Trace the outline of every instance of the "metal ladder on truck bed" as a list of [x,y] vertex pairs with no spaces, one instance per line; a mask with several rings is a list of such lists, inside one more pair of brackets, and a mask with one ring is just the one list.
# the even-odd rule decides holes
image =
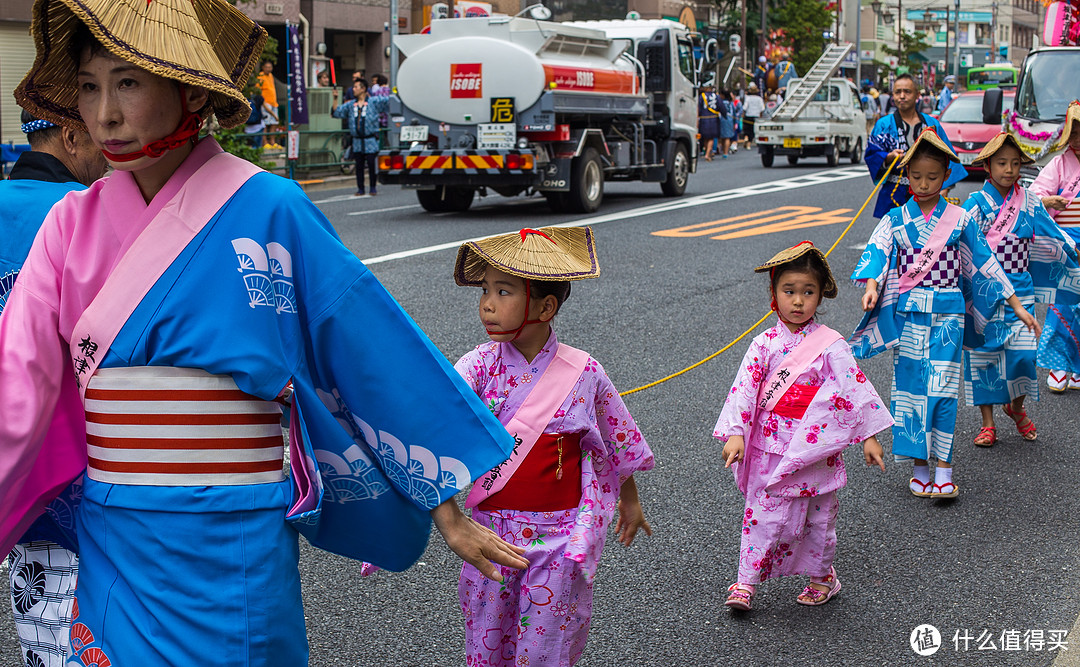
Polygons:
[[790,89],[787,96],[770,117],[770,120],[783,120],[790,121],[795,120],[802,111],[839,67],[848,54],[855,46],[850,43],[845,44],[830,45],[825,52],[798,83]]

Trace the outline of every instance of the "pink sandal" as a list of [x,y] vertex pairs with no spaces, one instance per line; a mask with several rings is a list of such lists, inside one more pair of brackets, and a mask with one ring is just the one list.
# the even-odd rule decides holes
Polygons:
[[752,601],[755,594],[755,590],[753,586],[749,584],[743,584],[737,582],[728,587],[729,596],[725,602],[725,605],[733,609],[744,611],[751,610]]
[[[1010,406],[1007,404],[1002,406],[1005,414],[1014,420],[1018,432],[1025,441],[1033,441],[1037,439],[1037,431],[1033,421],[1028,418],[1026,411],[1013,411]],[[1021,426],[1021,424],[1026,418],[1028,422],[1026,426]]]
[[830,586],[828,592],[823,592],[810,585],[806,586],[803,591],[797,598],[797,603],[809,606],[819,606],[825,604],[841,591],[841,584],[836,575],[835,568],[831,566],[828,574],[819,581],[814,581],[817,577],[811,577],[811,582]]

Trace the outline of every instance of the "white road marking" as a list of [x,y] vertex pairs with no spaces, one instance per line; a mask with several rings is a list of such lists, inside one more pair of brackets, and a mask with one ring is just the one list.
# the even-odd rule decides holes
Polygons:
[[421,207],[417,204],[415,205],[407,205],[392,207],[360,211],[349,212],[347,215],[354,216],[371,214],[392,211],[419,208]]
[[[687,198],[668,200],[661,203],[547,226],[556,227],[574,227],[589,226],[694,207],[741,198],[814,186],[858,178],[869,178],[865,166],[852,166],[843,168],[805,174],[786,179]],[[462,243],[478,240],[484,236],[397,252],[362,260],[367,265],[382,263],[459,247]],[[506,233],[518,230],[510,229]]]
[[361,198],[354,195],[341,195],[319,200],[313,200],[312,203],[317,204],[331,203],[338,202],[347,201]]

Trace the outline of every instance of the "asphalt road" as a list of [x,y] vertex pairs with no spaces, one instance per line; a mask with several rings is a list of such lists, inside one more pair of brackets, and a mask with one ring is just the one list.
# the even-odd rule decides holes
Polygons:
[[[759,586],[754,612],[734,616],[721,603],[736,572],[742,499],[721,461],[711,431],[748,340],[708,363],[661,385],[628,396],[626,400],[656,456],[656,469],[638,477],[645,511],[656,532],[627,549],[609,540],[597,578],[593,624],[582,665],[1048,665],[1054,661],[1053,632],[1070,630],[1080,612],[1078,453],[1075,435],[1080,392],[1044,396],[1029,412],[1039,427],[1039,441],[1025,444],[1001,414],[998,445],[986,450],[970,444],[979,424],[977,409],[961,406],[954,460],[961,495],[953,502],[913,498],[905,489],[911,468],[890,462],[886,473],[863,466],[860,451],[849,452],[849,485],[842,491],[836,566],[844,591],[824,608],[805,608],[794,602],[806,579],[776,579]],[[476,311],[478,291],[455,286],[451,275],[457,241],[550,224],[590,222],[596,234],[602,276],[577,284],[556,322],[560,339],[591,352],[623,391],[649,383],[703,359],[741,334],[768,309],[767,282],[751,269],[781,249],[808,238],[826,249],[835,241],[873,187],[863,168],[827,169],[821,159],[763,169],[755,154],[740,153],[730,159],[701,164],[682,199],[663,198],[657,185],[609,184],[603,208],[588,218],[552,214],[542,199],[487,197],[466,214],[422,213],[412,193],[385,186],[377,198],[352,198],[351,190],[312,193],[350,247],[377,275],[452,361],[485,339]],[[361,577],[358,564],[303,546],[301,565],[312,665],[464,665],[463,623],[456,595],[458,563],[436,534],[423,558],[409,572]],[[845,333],[859,319],[858,292],[846,278],[875,222],[865,212],[830,257],[841,294],[820,311],[823,322]],[[913,629],[930,623],[940,631],[942,647],[930,658],[917,655],[908,642]],[[0,665],[20,665],[9,611],[0,610]],[[888,397],[892,357],[882,355],[862,367],[883,397]],[[820,225],[760,233],[766,225],[815,223]],[[964,196],[981,184],[966,180],[955,192]],[[451,247],[413,254],[405,252],[444,244]]]

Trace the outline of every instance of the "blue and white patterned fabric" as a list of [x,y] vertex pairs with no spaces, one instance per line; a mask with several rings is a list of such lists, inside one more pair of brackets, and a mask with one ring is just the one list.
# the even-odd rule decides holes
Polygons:
[[[1076,264],[1076,245],[1049,216],[1039,199],[1022,189],[1017,196],[1024,196],[1024,203],[1012,228],[994,250],[1022,303],[1030,312],[1036,302],[1052,303],[1056,300],[1074,304],[1080,294],[1080,265]],[[965,330],[965,386],[968,405],[1004,404],[1024,395],[1038,401],[1036,338],[1004,303],[996,310],[981,335],[968,326]],[[988,180],[983,189],[972,194],[963,206],[972,220],[985,233],[996,219],[1005,200],[995,186]]]
[[974,313],[974,325],[981,330],[999,303],[1013,294],[1012,286],[983,236],[967,214],[960,219],[941,255],[956,251],[960,258],[960,284],[953,286],[928,286],[923,282],[901,295],[898,288],[897,260],[902,250],[923,248],[948,205],[941,199],[928,221],[913,200],[889,212],[876,227],[851,278],[860,284],[872,278],[878,282],[879,298],[876,307],[865,315],[849,340],[856,358],[867,358],[889,349],[894,349],[894,373],[891,396],[891,411],[895,419],[892,450],[897,460],[934,458],[950,463],[960,383],[965,311]]

